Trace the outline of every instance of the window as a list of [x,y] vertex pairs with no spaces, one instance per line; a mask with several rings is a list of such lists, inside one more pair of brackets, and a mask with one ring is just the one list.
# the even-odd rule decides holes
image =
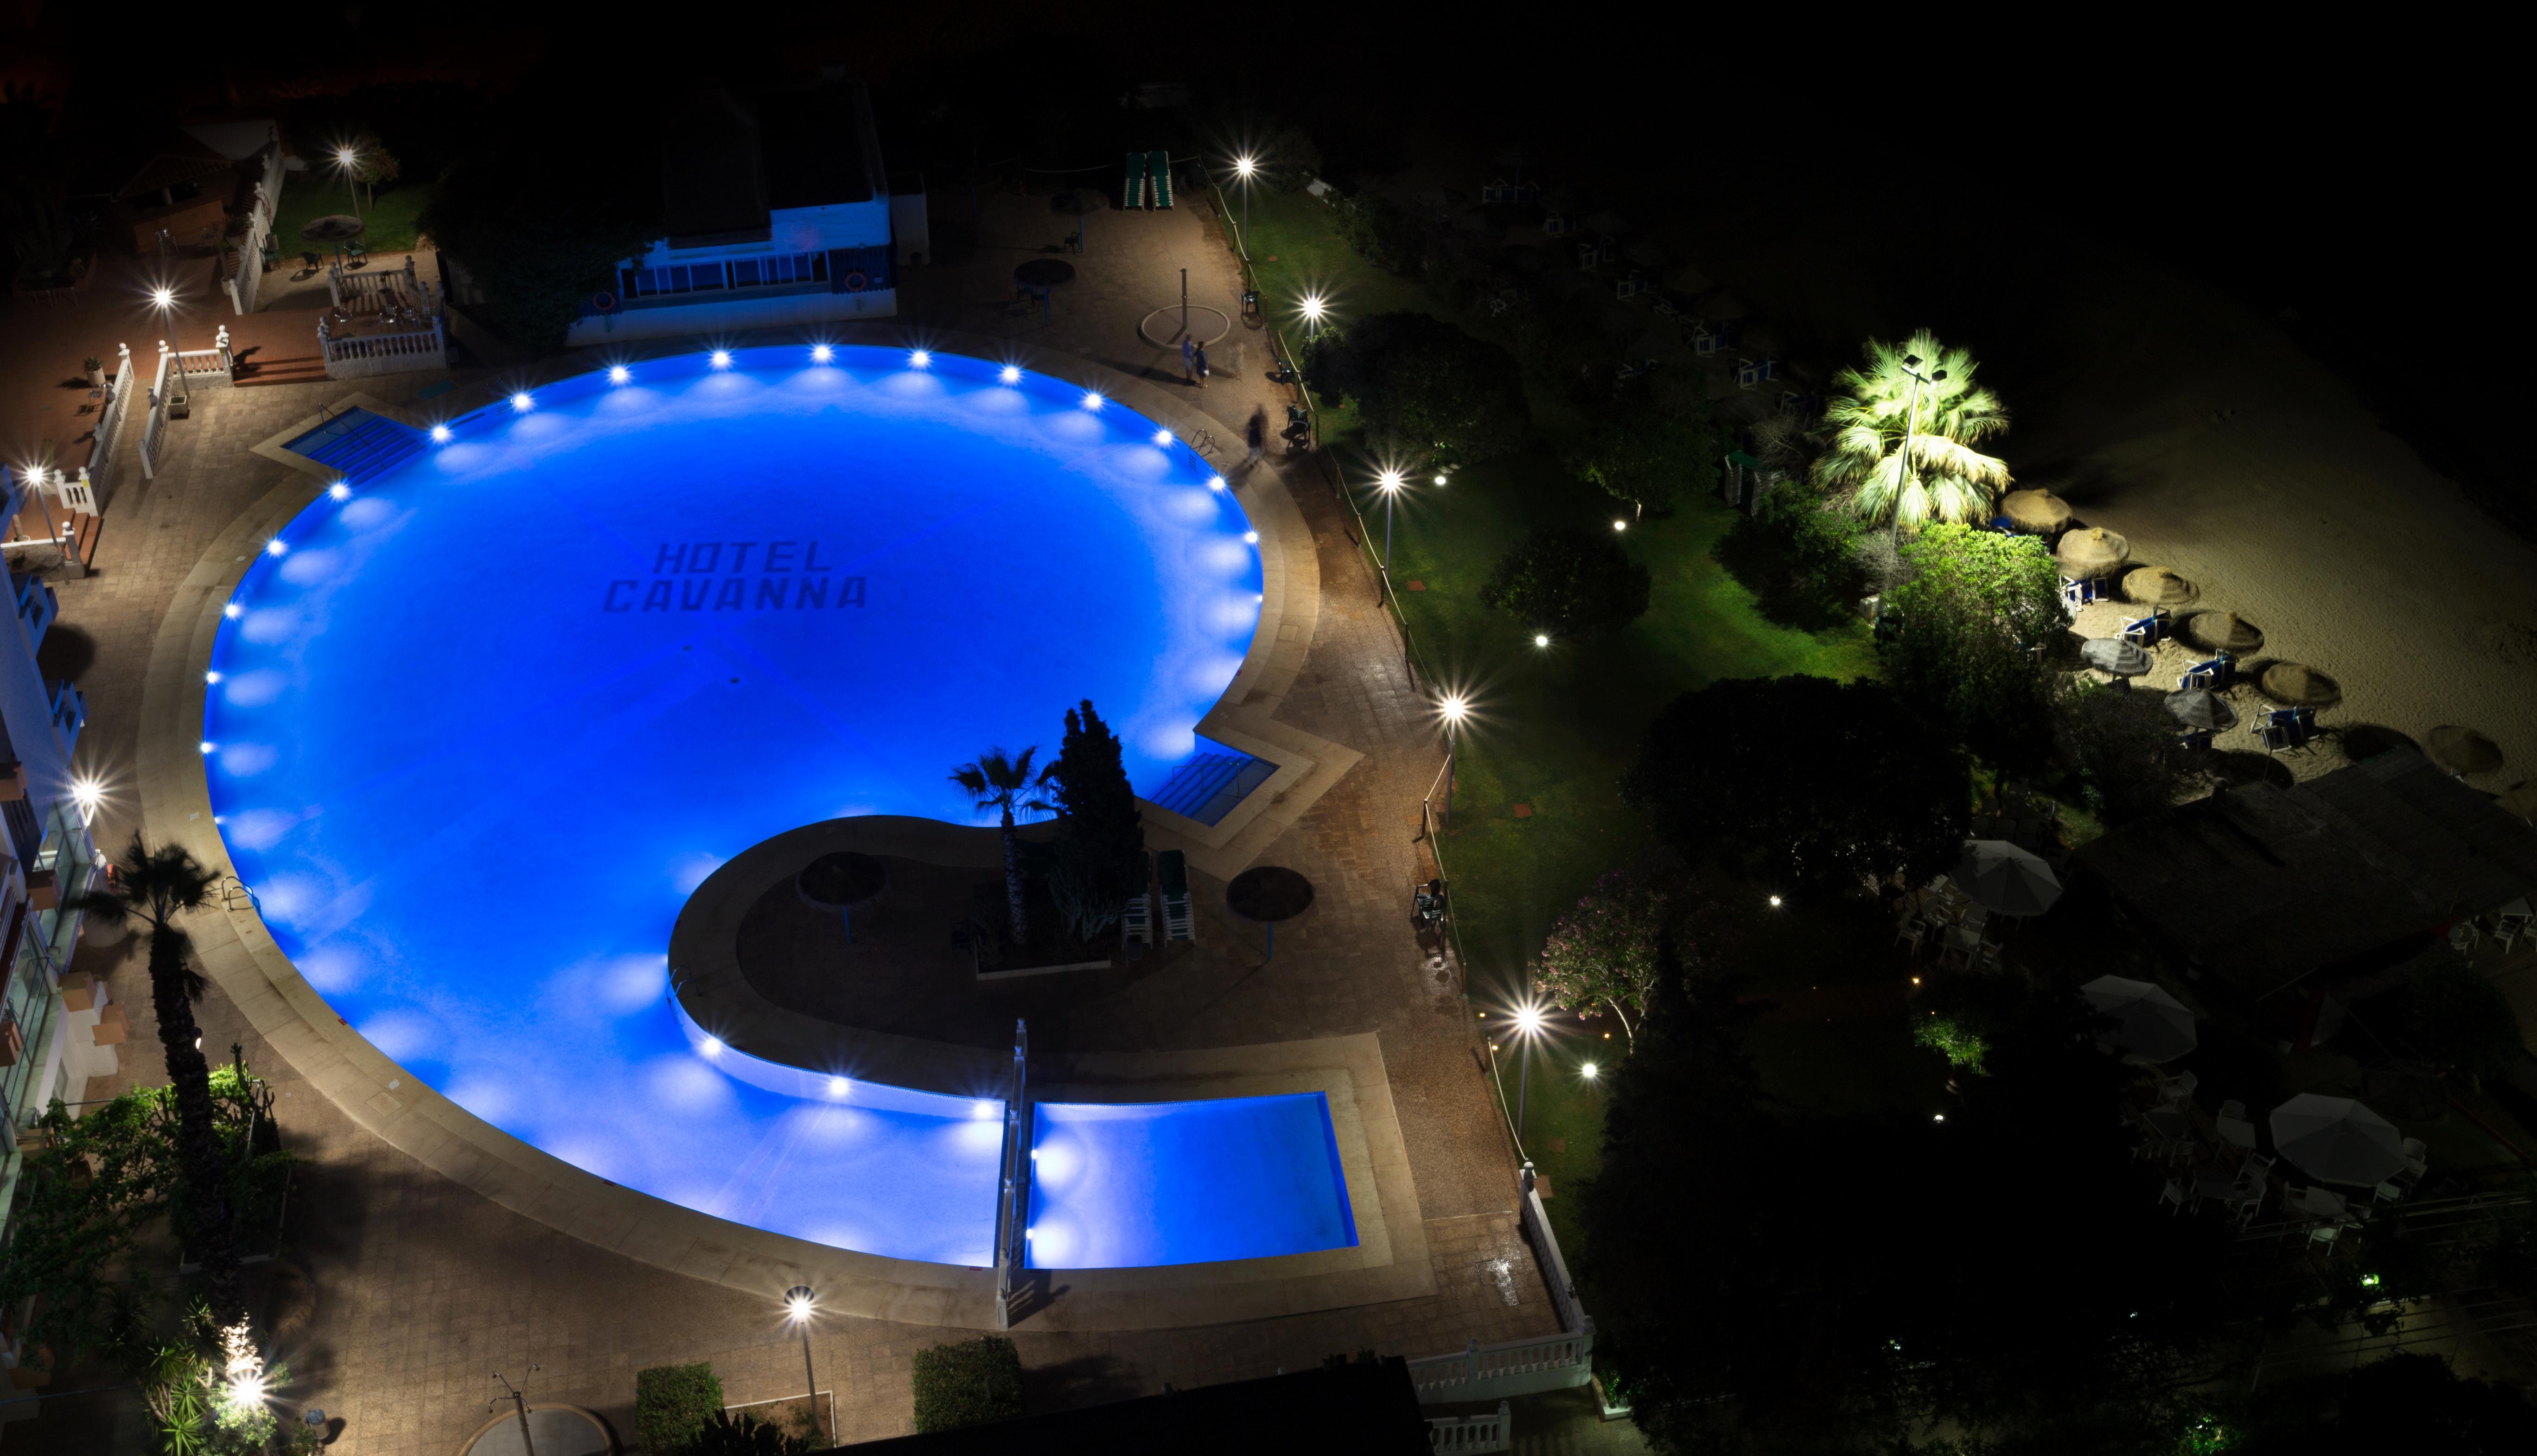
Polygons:
[[828,254],[821,252],[763,256],[720,262],[695,263],[660,268],[631,268],[619,270],[622,294],[628,299],[700,291],[747,288],[824,281],[829,277]]

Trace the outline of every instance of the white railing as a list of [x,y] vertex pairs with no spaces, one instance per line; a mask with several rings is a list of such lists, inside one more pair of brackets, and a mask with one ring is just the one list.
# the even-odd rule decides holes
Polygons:
[[1485,1345],[1474,1341],[1458,1354],[1409,1360],[1408,1367],[1421,1404],[1476,1401],[1585,1386],[1593,1380],[1594,1320],[1583,1309],[1533,1182],[1533,1169],[1528,1161],[1520,1171],[1519,1217],[1560,1319],[1562,1334]]
[[323,320],[319,326],[319,341],[325,355],[327,377],[333,379],[448,368],[447,349],[441,318],[431,317],[428,328],[404,333],[337,339],[331,337]]
[[[369,273],[352,273],[338,262],[329,264],[328,282],[333,307],[357,311],[380,311],[391,304],[433,314],[439,313],[437,288],[419,278],[411,254],[402,268]],[[366,310],[361,307],[365,302],[374,305]]]
[[1509,1404],[1501,1399],[1494,1413],[1446,1418],[1430,1418],[1430,1450],[1439,1453],[1488,1453],[1509,1451],[1512,1447],[1511,1414]]
[[65,476],[56,492],[67,509],[101,515],[101,502],[111,497],[115,451],[135,387],[129,345],[118,347],[118,362],[94,431],[90,462],[82,468],[75,481]]
[[148,412],[145,417],[140,445],[140,455],[145,478],[155,479],[167,417],[166,409],[173,354],[163,340],[156,376],[150,391]]
[[1592,1381],[1592,1324],[1584,1331],[1484,1345],[1474,1340],[1463,1353],[1409,1360],[1407,1364],[1420,1404],[1467,1402],[1580,1387]]
[[234,364],[227,326],[220,326],[213,348],[197,350],[179,350],[175,352],[176,368],[187,383],[202,382],[230,383],[233,378]]
[[263,252],[277,211],[284,170],[278,140],[268,151],[264,176],[259,180],[246,230],[240,238],[235,271],[225,283],[236,313],[243,315],[255,310],[264,267]]

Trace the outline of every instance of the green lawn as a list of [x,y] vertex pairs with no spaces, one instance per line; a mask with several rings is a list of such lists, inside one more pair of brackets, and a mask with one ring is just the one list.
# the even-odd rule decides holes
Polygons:
[[[286,261],[306,250],[331,255],[334,244],[305,240],[299,232],[304,223],[318,217],[354,214],[355,208],[350,189],[337,173],[320,167],[287,175],[275,222],[276,244]],[[413,251],[418,245],[417,220],[436,190],[427,183],[394,185],[380,189],[374,202],[362,197],[358,211],[366,224],[363,241],[374,257]]]
[[[1452,820],[1439,845],[1453,879],[1463,946],[1482,978],[1474,996],[1507,995],[1552,921],[1601,873],[1629,862],[1643,846],[1643,822],[1618,797],[1617,785],[1645,727],[1663,704],[1680,693],[1722,678],[1805,672],[1847,678],[1873,670],[1873,645],[1863,624],[1812,634],[1768,623],[1711,553],[1734,517],[1724,505],[1696,500],[1671,519],[1638,522],[1625,538],[1655,579],[1650,613],[1605,641],[1534,647],[1527,625],[1483,607],[1477,594],[1495,560],[1535,524],[1562,524],[1605,531],[1620,512],[1611,498],[1570,479],[1545,451],[1468,469],[1442,490],[1427,484],[1405,494],[1394,532],[1394,573],[1413,639],[1430,669],[1469,694],[1475,716],[1463,732]],[[1369,535],[1381,549],[1381,506],[1368,502]]]
[[[1528,1091],[1519,1045],[1500,1037],[1495,1063],[1510,1124],[1522,1110],[1524,1126],[1523,1146],[1550,1192],[1543,1205],[1564,1252],[1573,1261],[1583,1239],[1573,1225],[1582,1184],[1599,1169],[1604,1099],[1601,1080],[1585,1078],[1581,1068],[1589,1061],[1606,1069],[1621,1056],[1618,1034],[1608,1043],[1596,1032],[1555,1022],[1533,1052]],[[1490,1018],[1504,1032],[1503,1020]]]
[[[1336,322],[1397,310],[1436,311],[1421,284],[1375,268],[1357,254],[1335,226],[1331,206],[1303,192],[1282,195],[1255,187],[1249,202],[1249,250],[1262,295],[1262,313],[1300,350],[1305,331],[1297,304],[1308,292],[1322,295]],[[1240,222],[1244,204],[1238,190],[1225,193],[1233,222]]]

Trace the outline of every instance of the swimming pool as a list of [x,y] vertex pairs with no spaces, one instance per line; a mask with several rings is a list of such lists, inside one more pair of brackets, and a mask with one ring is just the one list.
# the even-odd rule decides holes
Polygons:
[[[293,963],[345,1020],[408,1070],[492,1124],[600,1176],[736,1222],[874,1254],[968,1265],[991,1262],[1003,1109],[999,1100],[878,1087],[842,1068],[810,1068],[799,1086],[731,1073],[737,1053],[686,1022],[667,995],[666,941],[683,899],[719,862],[777,832],[844,814],[894,813],[972,821],[947,772],[992,744],[1056,746],[1064,708],[1088,696],[1120,731],[1133,781],[1150,792],[1200,748],[1195,728],[1236,674],[1259,621],[1263,572],[1252,523],[1203,459],[1143,416],[1060,380],[990,361],[891,349],[808,347],[653,360],[566,380],[449,422],[412,452],[324,494],[277,535],[234,592],[211,658],[203,744],[212,804],[232,860]],[[1174,1262],[1168,1237],[1100,1245],[1125,1264]]]
[[1352,1245],[1358,1241],[1326,1094],[1310,1093],[1199,1102],[1147,1104],[1035,1104],[1033,1109],[1032,1188],[1027,1260],[1032,1267],[1099,1268],[1249,1258]]

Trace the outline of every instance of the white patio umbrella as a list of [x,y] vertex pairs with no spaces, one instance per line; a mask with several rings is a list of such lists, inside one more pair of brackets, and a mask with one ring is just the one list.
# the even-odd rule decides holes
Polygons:
[[2109,975],[2081,985],[2081,992],[2093,1007],[2121,1023],[2118,1029],[2105,1035],[2101,1041],[2139,1061],[2162,1064],[2181,1056],[2199,1045],[2194,1015],[2163,987],[2151,982],[2128,980]]
[[2352,1186],[2374,1186],[2406,1167],[2401,1136],[2392,1124],[2357,1100],[2310,1093],[2294,1097],[2271,1112],[2270,1124],[2275,1146],[2279,1154],[2319,1181]]
[[2035,854],[2001,840],[1967,840],[1963,856],[1950,878],[1971,899],[1992,913],[2019,918],[2041,915],[2056,901],[2062,889],[2049,866]]

